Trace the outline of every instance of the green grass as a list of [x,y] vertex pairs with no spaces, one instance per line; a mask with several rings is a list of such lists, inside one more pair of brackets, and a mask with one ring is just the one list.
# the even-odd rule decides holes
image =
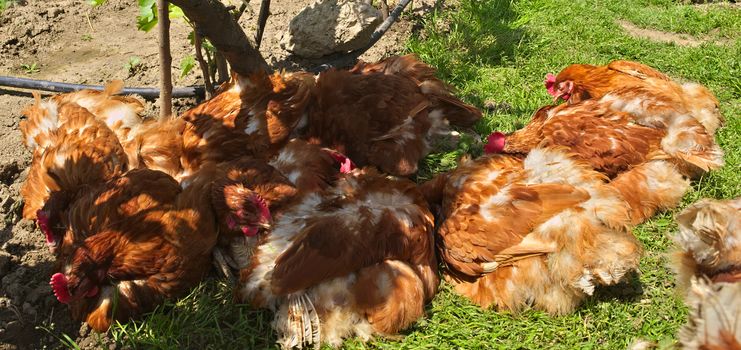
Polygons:
[[676,1],[666,0],[647,0],[635,2],[637,6],[626,8],[623,4],[609,2],[604,4],[622,18],[626,19],[641,27],[656,29],[665,31],[695,35],[709,35],[713,37],[722,37],[731,38],[741,27],[741,17],[738,13],[739,9],[729,11],[730,4],[724,3],[702,6],[688,4],[678,5]]
[[[721,101],[721,109],[728,123],[716,136],[726,152],[726,167],[695,182],[681,206],[703,197],[730,198],[741,195],[741,51],[741,10],[719,5],[700,7],[659,0],[565,1],[524,0],[516,2],[473,0],[461,0],[456,9],[428,16],[418,36],[409,42],[408,49],[439,69],[440,77],[456,86],[464,98],[481,107],[486,99],[509,103],[512,108],[487,114],[475,129],[483,136],[494,130],[510,131],[523,124],[538,107],[551,102],[541,83],[545,73],[558,71],[572,62],[603,64],[615,59],[636,60],[660,69],[677,79],[697,81],[709,87]],[[634,230],[645,248],[639,274],[629,283],[600,291],[572,315],[553,317],[541,312],[530,311],[517,315],[482,310],[452,293],[448,285],[442,284],[440,293],[429,306],[428,315],[405,333],[402,341],[379,339],[366,344],[350,339],[343,345],[349,349],[494,348],[553,349],[596,348],[623,349],[637,337],[671,345],[678,328],[685,322],[686,309],[675,293],[673,276],[667,268],[666,252],[671,245],[670,235],[676,228],[672,212],[661,214]],[[114,327],[110,337],[121,346],[135,348],[194,348],[219,349],[272,347],[275,339],[270,330],[270,314],[232,303],[229,289],[224,283],[211,280],[178,302],[164,306],[144,320]],[[692,48],[628,37],[615,22],[616,18],[630,20],[643,27],[694,34],[715,33],[731,40],[725,47],[708,44]],[[455,152],[430,155],[423,163],[421,178],[454,166],[457,156],[465,152],[481,153],[469,139]]]

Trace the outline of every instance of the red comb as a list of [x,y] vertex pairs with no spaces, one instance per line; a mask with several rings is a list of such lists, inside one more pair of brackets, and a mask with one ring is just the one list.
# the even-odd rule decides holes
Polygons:
[[357,167],[356,166],[349,157],[337,151],[330,149],[324,148],[326,149],[322,149],[329,154],[332,158],[340,164],[340,169],[339,169],[341,173],[348,173]]
[[489,135],[487,139],[487,143],[484,147],[484,152],[488,154],[493,153],[500,153],[504,150],[506,139],[506,135],[500,132],[496,131]]
[[55,295],[59,302],[64,303],[69,303],[72,298],[69,292],[67,285],[68,284],[67,279],[65,275],[61,273],[56,273],[51,277],[50,284]]
[[241,229],[244,235],[248,237],[253,237],[257,235],[258,233],[258,228],[254,227],[243,226]]
[[557,93],[555,89],[556,77],[556,76],[551,73],[548,73],[544,82],[546,88],[549,94],[555,97]]
[[352,171],[352,170],[356,168],[355,164],[354,164],[350,158],[345,158],[345,162],[341,162],[340,171],[342,173],[348,173]]
[[47,245],[52,246],[56,244],[56,241],[50,228],[49,221],[49,216],[46,211],[42,210],[38,210],[36,213],[37,219],[37,223],[40,229],[45,235]]
[[261,211],[261,216],[269,220],[273,219],[270,212],[269,207],[264,199],[259,194],[255,194],[257,198],[257,201],[260,207]]

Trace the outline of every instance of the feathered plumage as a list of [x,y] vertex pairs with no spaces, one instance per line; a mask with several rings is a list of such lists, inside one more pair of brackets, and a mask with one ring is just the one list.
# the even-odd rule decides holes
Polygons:
[[537,148],[524,158],[510,155],[489,155],[460,165],[441,180],[436,179],[422,187],[428,199],[436,199],[435,188],[444,182],[438,249],[448,268],[445,273],[457,292],[482,306],[517,311],[528,305],[556,314],[569,313],[587,296],[592,294],[596,286],[618,283],[628,271],[636,269],[641,248],[628,229],[630,218],[627,205],[616,190],[605,184],[603,175],[591,169],[589,165],[559,148]]
[[247,238],[251,251],[251,264],[242,270],[237,294],[240,299],[256,306],[271,308],[276,314],[273,326],[279,333],[279,343],[286,347],[325,343],[339,345],[343,338],[355,335],[367,340],[374,334],[393,334],[406,327],[424,314],[423,304],[435,294],[438,282],[432,236],[433,220],[424,199],[411,181],[381,175],[372,168],[364,168],[342,175],[336,185],[323,192],[312,192],[299,196],[275,218],[271,229],[260,236]]
[[674,236],[679,248],[675,252],[674,267],[677,271],[677,285],[684,295],[690,310],[688,323],[680,330],[679,339],[684,349],[741,349],[741,198],[722,201],[705,199],[693,204],[676,216],[680,231]]

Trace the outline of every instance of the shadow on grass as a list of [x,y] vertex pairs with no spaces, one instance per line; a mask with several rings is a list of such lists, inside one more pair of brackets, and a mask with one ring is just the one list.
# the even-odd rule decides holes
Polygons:
[[200,349],[206,344],[223,349],[236,348],[261,349],[274,348],[276,339],[270,325],[273,316],[269,311],[256,310],[248,305],[234,303],[231,294],[231,288],[226,282],[215,279],[209,279],[193,289],[188,296],[177,301],[166,302],[151,313],[139,320],[113,326],[109,339],[123,348],[192,349]]
[[[496,66],[514,60],[516,47],[528,41],[528,33],[517,23],[518,15],[511,7],[511,1],[462,1],[457,9],[448,9],[436,13],[429,17],[425,26],[409,43],[410,51],[416,53],[426,62],[437,68],[441,78],[455,85],[460,86],[467,82],[480,80],[480,68],[487,66]],[[467,96],[472,103],[482,106],[484,102],[475,96]]]
[[597,288],[593,297],[589,299],[588,303],[592,303],[594,304],[608,301],[631,302],[636,302],[640,300],[644,292],[643,286],[640,281],[638,273],[633,271],[624,277],[623,281],[615,285],[609,286],[604,286]]

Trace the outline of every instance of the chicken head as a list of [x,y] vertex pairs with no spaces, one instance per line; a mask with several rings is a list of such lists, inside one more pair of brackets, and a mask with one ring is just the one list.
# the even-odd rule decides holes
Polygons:
[[241,183],[227,185],[223,187],[223,196],[226,206],[226,211],[223,215],[225,224],[230,231],[237,231],[248,237],[253,237],[257,235],[261,229],[269,229],[271,224],[272,218],[269,207],[264,198],[257,193],[244,187]]
[[553,98],[554,103],[561,99],[567,101],[569,100],[574,89],[574,83],[569,80],[557,82],[557,77],[551,73],[548,73],[544,82],[546,88],[548,92]]

